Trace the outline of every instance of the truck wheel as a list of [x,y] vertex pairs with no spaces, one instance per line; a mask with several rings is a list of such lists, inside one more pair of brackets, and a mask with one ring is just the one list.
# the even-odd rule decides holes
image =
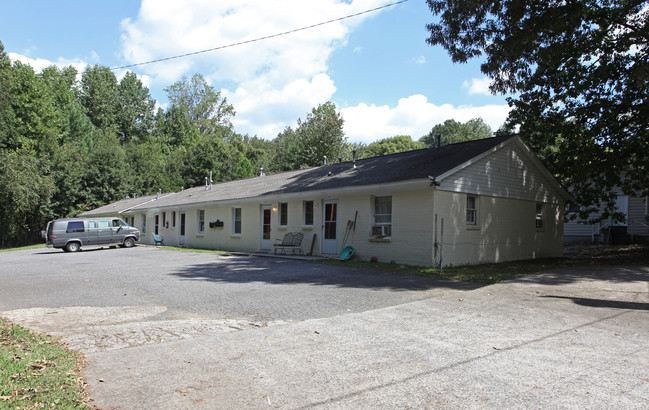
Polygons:
[[75,252],[79,251],[81,247],[79,243],[77,242],[71,242],[66,245],[65,250],[69,252]]
[[135,242],[133,238],[129,237],[130,238],[125,238],[123,243],[123,247],[126,248],[130,248],[134,246],[135,244]]

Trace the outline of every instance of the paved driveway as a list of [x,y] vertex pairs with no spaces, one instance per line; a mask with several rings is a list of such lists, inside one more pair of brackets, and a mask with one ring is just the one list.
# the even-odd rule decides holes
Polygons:
[[577,269],[544,273],[521,280],[475,289],[445,282],[283,261],[244,258],[222,259],[203,254],[183,254],[151,248],[70,254],[24,251],[0,254],[0,314],[34,328],[57,334],[86,353],[89,364],[85,371],[92,397],[101,408],[146,408],[377,407],[537,407],[643,408],[649,400],[649,267]]
[[50,333],[68,335],[67,329],[82,323],[73,339],[68,338],[74,347],[88,352],[145,344],[253,327],[261,327],[357,312],[363,312],[424,299],[431,296],[473,287],[449,281],[444,282],[422,277],[398,276],[355,269],[341,269],[331,266],[284,259],[245,257],[220,257],[214,254],[170,251],[151,247],[138,247],[130,249],[97,249],[74,253],[45,249],[0,253],[0,311],[13,311],[22,321]]

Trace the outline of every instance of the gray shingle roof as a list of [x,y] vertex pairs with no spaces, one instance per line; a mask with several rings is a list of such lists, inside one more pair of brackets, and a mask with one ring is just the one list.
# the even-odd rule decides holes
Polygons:
[[433,149],[425,149],[405,152],[383,156],[357,160],[355,169],[351,162],[337,163],[318,167],[214,184],[211,189],[206,190],[204,186],[195,187],[135,206],[130,207],[136,209],[158,208],[207,202],[233,200],[331,189],[392,183],[420,179],[426,179],[430,176],[436,177],[497,146],[512,137],[506,136],[452,144]]
[[166,196],[173,195],[173,193],[167,193],[159,196],[158,194],[126,199],[111,203],[98,208],[81,213],[79,216],[84,217],[89,217],[103,215],[116,215],[127,211],[134,207],[144,205],[149,202],[154,201],[158,198],[162,198]]

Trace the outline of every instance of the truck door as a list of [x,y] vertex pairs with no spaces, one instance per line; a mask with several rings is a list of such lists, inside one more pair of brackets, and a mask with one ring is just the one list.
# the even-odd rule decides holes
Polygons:
[[128,232],[124,228],[128,226],[123,220],[119,219],[112,219],[112,243],[122,243],[125,236]]
[[97,221],[97,245],[112,243],[112,229],[110,220],[103,220],[101,221]]
[[90,245],[93,245],[98,243],[98,238],[97,238],[99,230],[98,231],[97,222],[95,221],[88,221],[87,223],[86,238],[86,243]]

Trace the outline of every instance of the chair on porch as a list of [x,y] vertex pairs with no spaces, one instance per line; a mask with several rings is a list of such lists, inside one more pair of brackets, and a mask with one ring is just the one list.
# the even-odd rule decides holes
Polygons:
[[289,247],[292,251],[293,255],[297,254],[302,255],[303,253],[301,244],[303,239],[304,235],[303,233],[292,233],[290,232],[285,234],[281,242],[276,242],[280,240],[278,238],[274,244],[275,250],[276,255],[279,249],[283,255],[287,255],[286,250]]
[[285,252],[285,248],[288,247],[292,246],[294,234],[295,233],[289,232],[284,235],[284,236],[281,240],[278,238],[273,246],[275,249],[274,253],[277,254],[278,250],[282,251],[283,254],[287,254]]
[[158,246],[159,245],[164,246],[164,239],[162,236],[155,234],[153,234],[154,244],[154,246]]

